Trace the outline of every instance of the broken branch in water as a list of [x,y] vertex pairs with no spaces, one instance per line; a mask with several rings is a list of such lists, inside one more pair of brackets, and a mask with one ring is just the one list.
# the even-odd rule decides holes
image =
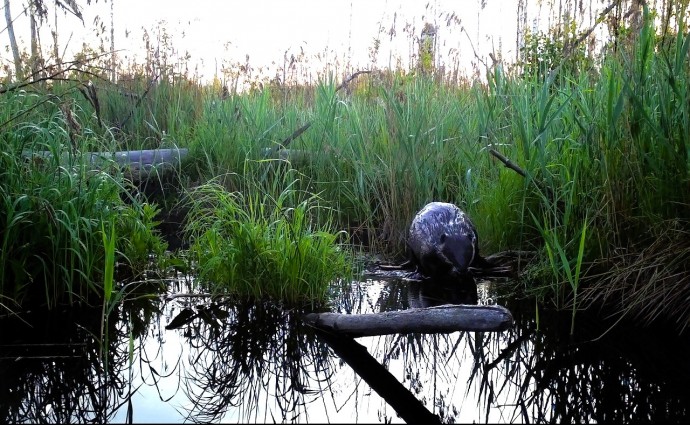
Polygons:
[[441,424],[440,418],[431,412],[392,374],[371,355],[364,346],[349,337],[323,331],[317,329],[317,335],[324,339],[337,355],[349,365],[375,391],[396,411],[401,418],[408,423]]

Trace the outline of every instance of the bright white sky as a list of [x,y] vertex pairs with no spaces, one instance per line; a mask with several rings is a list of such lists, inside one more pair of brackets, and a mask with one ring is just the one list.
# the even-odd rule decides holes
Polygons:
[[[487,0],[483,9],[479,0],[293,0],[215,1],[114,0],[116,50],[121,48],[120,58],[125,64],[130,61],[143,62],[143,46],[142,29],[147,29],[153,40],[159,32],[155,27],[165,27],[167,34],[173,37],[172,44],[181,54],[190,53],[190,72],[198,65],[198,76],[208,81],[225,65],[243,63],[249,54],[249,63],[256,72],[261,69],[268,78],[275,76],[277,67],[282,66],[285,52],[296,56],[303,50],[308,62],[317,71],[324,71],[327,62],[337,76],[370,66],[370,50],[379,36],[381,43],[377,66],[395,65],[398,58],[406,68],[407,61],[417,49],[416,39],[420,34],[425,22],[433,23],[439,29],[437,38],[439,59],[448,65],[461,64],[469,74],[472,62],[477,63],[472,47],[486,59],[489,52],[501,52],[506,60],[515,60],[516,1]],[[58,12],[58,29],[60,49],[68,48],[65,60],[71,59],[70,51],[81,50],[82,40],[93,46],[99,45],[93,24],[96,15],[100,16],[108,35],[110,30],[110,2],[76,0],[83,7],[84,25],[74,16]],[[49,8],[49,20],[45,23],[41,38],[44,54],[53,49],[50,31],[54,26],[53,1],[45,0]],[[24,46],[29,44],[29,23],[24,15],[15,20],[15,32]],[[7,30],[0,31],[0,55],[3,64],[11,64],[12,58],[8,45]],[[28,0],[10,0],[13,16],[20,15]],[[455,13],[460,22],[448,24],[445,17]],[[538,16],[537,6],[528,6],[529,16]],[[352,66],[347,70],[341,65],[346,62]],[[392,27],[396,33],[391,39],[389,32]],[[320,54],[324,62],[315,59]]]

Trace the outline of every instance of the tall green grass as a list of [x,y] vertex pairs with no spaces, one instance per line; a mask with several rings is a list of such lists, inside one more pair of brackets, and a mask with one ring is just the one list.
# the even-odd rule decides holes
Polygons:
[[[688,39],[680,32],[670,41],[656,37],[648,20],[632,43],[595,61],[587,58],[588,69],[557,68],[543,75],[522,75],[496,67],[489,76],[488,84],[446,85],[426,76],[382,72],[363,77],[348,94],[335,91],[332,82],[317,86],[312,102],[309,97],[275,101],[268,90],[234,98],[229,104],[242,102],[244,114],[251,116],[251,136],[236,135],[228,145],[212,137],[199,141],[215,151],[233,155],[231,169],[253,154],[252,148],[278,142],[305,121],[312,121],[312,128],[289,146],[312,154],[307,164],[289,164],[307,174],[322,197],[337,204],[340,226],[366,238],[371,249],[400,257],[404,251],[407,225],[416,211],[430,199],[454,202],[469,212],[478,227],[484,252],[507,248],[536,249],[543,254],[533,269],[539,279],[529,284],[540,297],[552,299],[557,307],[577,308],[580,303],[591,299],[591,292],[577,290],[583,285],[596,285],[594,278],[621,259],[619,252],[640,252],[666,231],[667,220],[688,223],[689,192],[676,189],[687,185],[688,111],[686,83],[688,76]],[[498,150],[527,172],[525,178],[506,168],[488,153],[489,145]],[[215,127],[216,134],[236,134],[237,126],[224,131]],[[676,285],[683,286],[689,277],[683,274]],[[220,170],[217,154],[211,163]],[[629,284],[615,280],[623,288]]]
[[[218,183],[210,182],[193,189],[189,195],[190,209],[185,229],[192,244],[190,249],[201,283],[215,293],[228,294],[237,298],[259,300],[270,299],[288,304],[311,303],[326,303],[330,287],[340,279],[350,279],[353,268],[351,259],[343,245],[345,235],[336,230],[331,218],[332,212],[324,206],[318,196],[296,190],[297,177],[293,171],[280,180],[281,187],[277,197],[259,187],[250,187],[246,190],[230,191]],[[252,181],[251,176],[238,175],[244,184]]]
[[[151,208],[129,195],[126,183],[116,169],[96,170],[73,142],[110,151],[111,147],[107,140],[96,136],[86,130],[77,135],[78,139],[71,140],[65,116],[54,109],[58,96],[42,96],[11,92],[0,99],[0,119],[5,127],[0,140],[0,294],[22,305],[46,304],[52,307],[62,303],[98,302],[103,296],[103,280],[106,256],[102,239],[102,224],[112,222],[117,230],[117,258],[133,265],[144,264],[151,253],[160,253],[165,249],[162,240],[154,232]],[[45,113],[41,119],[28,121],[21,117],[34,116],[40,109]]]
[[[588,272],[593,276],[616,260],[616,253],[650,241],[664,229],[658,224],[669,219],[688,220],[688,194],[674,188],[687,181],[686,161],[688,118],[686,92],[688,40],[680,31],[671,44],[661,44],[647,23],[633,43],[596,60],[585,59],[586,70],[569,65],[546,72],[521,74],[496,65],[485,84],[468,82],[459,86],[444,84],[432,76],[393,72],[376,72],[353,81],[349,91],[336,91],[333,79],[313,88],[269,86],[226,98],[206,90],[192,121],[180,124],[166,136],[177,145],[190,147],[193,156],[186,170],[199,182],[244,170],[261,189],[278,197],[271,185],[274,172],[261,161],[263,149],[274,147],[307,121],[313,125],[288,148],[308,152],[307,161],[283,163],[284,170],[298,169],[308,177],[308,185],[336,208],[338,226],[358,236],[373,250],[399,257],[404,254],[407,225],[416,211],[429,200],[454,202],[470,213],[479,229],[483,252],[509,248],[539,250],[543,254],[534,274],[540,276],[533,289],[542,297],[550,297],[558,307],[570,306],[575,292]],[[488,146],[498,150],[526,171],[525,179],[490,156]],[[151,91],[149,107],[156,111],[158,92]],[[167,86],[160,96],[160,104],[170,98]],[[191,93],[179,93],[178,100],[195,98]],[[181,90],[198,90],[192,86],[176,85]]]

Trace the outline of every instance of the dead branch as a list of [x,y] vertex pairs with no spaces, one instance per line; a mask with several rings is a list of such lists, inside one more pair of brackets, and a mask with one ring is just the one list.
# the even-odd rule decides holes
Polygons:
[[279,148],[280,145],[284,148],[288,146],[291,142],[297,138],[309,128],[312,124],[313,123],[309,122],[299,128],[291,135],[287,138],[283,140],[279,146],[274,149],[276,152]]
[[346,87],[349,83],[360,75],[363,74],[367,74],[373,72],[370,70],[362,70],[356,72],[350,76],[350,77],[345,80],[336,88],[335,92],[337,92],[342,89]]
[[[47,65],[36,71],[27,77],[22,81],[9,86],[0,88],[0,94],[2,94],[29,86],[38,83],[46,81],[66,81],[81,82],[81,81],[74,79],[62,77],[60,76],[72,71],[77,71],[83,74],[91,76],[95,78],[100,78],[99,76],[87,70],[80,69],[77,67],[96,59],[106,54],[102,54],[87,58],[83,60],[77,60],[66,62],[62,65],[68,65],[64,68],[53,71],[56,65]],[[50,74],[42,77],[36,78],[36,76],[47,71],[52,71]]]
[[502,154],[497,151],[493,148],[489,147],[489,152],[500,161],[508,168],[513,170],[523,177],[527,176],[525,171]]
[[392,407],[405,422],[412,423],[441,424],[440,418],[428,410],[412,392],[407,388],[369,353],[366,348],[351,338],[338,334],[317,330],[317,335],[328,343],[335,353],[344,361],[375,391]]
[[620,0],[619,1],[615,1],[608,6],[599,14],[599,18],[596,20],[594,25],[587,30],[582,33],[578,38],[571,43],[566,44],[564,48],[564,58],[570,56],[576,47],[582,42],[591,34],[592,34],[598,25],[602,22],[604,17],[615,7],[620,3]]
[[536,185],[538,189],[546,193],[548,198],[552,200],[555,199],[554,193],[552,189],[541,181],[536,180],[527,174],[523,169],[506,157],[499,152],[493,149],[490,144],[488,149],[490,153],[500,161],[508,168],[514,171],[520,175],[524,178],[530,178],[532,182]]

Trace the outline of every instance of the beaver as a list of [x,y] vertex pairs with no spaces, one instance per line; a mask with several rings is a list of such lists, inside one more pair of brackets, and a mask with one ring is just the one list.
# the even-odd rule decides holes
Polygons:
[[408,239],[409,261],[417,266],[417,271],[424,276],[435,280],[462,279],[472,279],[471,268],[481,268],[487,265],[486,260],[479,255],[478,238],[476,230],[468,215],[454,204],[442,202],[431,202],[422,208],[415,216],[410,226]]

